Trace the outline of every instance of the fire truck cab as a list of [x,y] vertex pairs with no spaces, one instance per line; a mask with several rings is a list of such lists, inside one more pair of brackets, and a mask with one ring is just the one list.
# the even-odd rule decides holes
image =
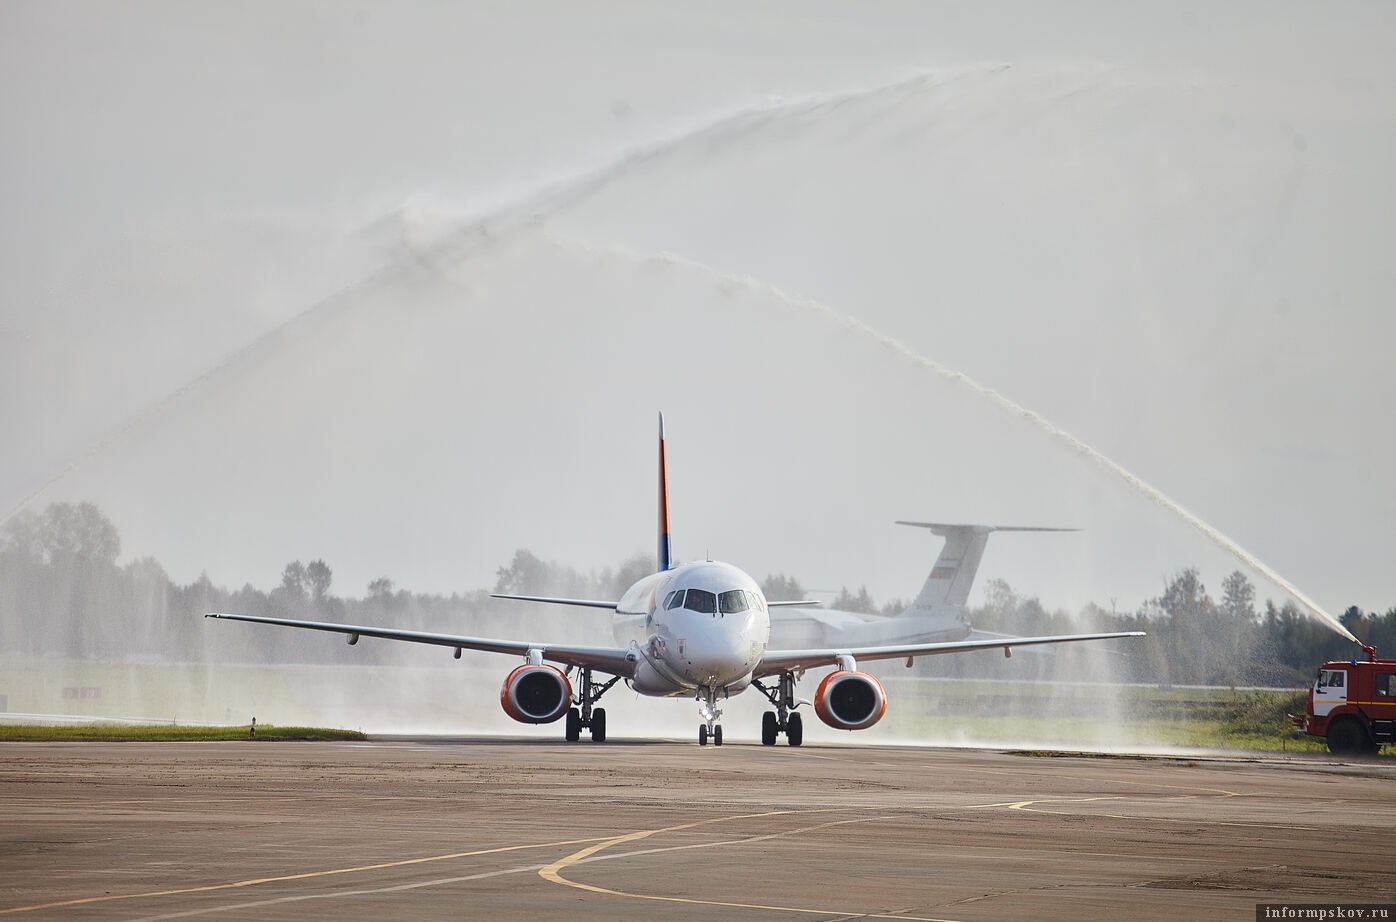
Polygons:
[[1308,694],[1306,714],[1296,719],[1303,731],[1310,736],[1324,738],[1331,753],[1346,755],[1376,752],[1380,746],[1396,743],[1396,660],[1377,660],[1374,647],[1363,645],[1368,660],[1330,661],[1320,667]]

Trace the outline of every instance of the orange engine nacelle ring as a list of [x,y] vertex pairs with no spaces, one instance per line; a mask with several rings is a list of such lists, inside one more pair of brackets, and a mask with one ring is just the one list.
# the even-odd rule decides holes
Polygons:
[[565,715],[572,703],[572,691],[569,680],[560,670],[548,665],[526,665],[515,668],[504,680],[500,696],[501,705],[506,714],[516,721],[535,724],[550,723]]
[[827,725],[842,730],[860,730],[873,726],[884,716],[887,706],[884,690],[876,678],[866,673],[840,670],[825,677],[818,687],[814,701],[816,715]]

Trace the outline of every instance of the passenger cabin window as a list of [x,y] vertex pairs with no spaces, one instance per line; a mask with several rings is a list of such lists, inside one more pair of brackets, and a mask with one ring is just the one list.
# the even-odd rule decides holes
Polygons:
[[745,591],[739,589],[722,592],[719,598],[720,610],[724,613],[737,613],[747,610],[749,606]]
[[665,606],[666,610],[682,607],[685,590],[675,590],[668,595],[666,599]]
[[1376,694],[1383,697],[1396,697],[1396,675],[1390,674],[1378,674],[1376,678]]
[[714,614],[717,610],[717,598],[715,594],[709,591],[698,589],[688,589],[686,593],[686,598],[682,607],[696,612]]

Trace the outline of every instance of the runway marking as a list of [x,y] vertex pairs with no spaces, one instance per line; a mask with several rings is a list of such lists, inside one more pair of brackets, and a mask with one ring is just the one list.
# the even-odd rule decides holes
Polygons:
[[250,887],[265,884],[325,877],[451,860],[456,859],[531,849],[573,845],[597,841],[604,837],[590,837],[549,842],[491,848],[360,866],[244,880],[229,883],[137,893],[106,895],[0,909],[0,915],[14,914],[45,909],[145,898],[154,898]]
[[[0,916],[40,910],[118,901],[192,894],[244,888],[272,883],[319,878],[515,851],[590,843],[595,844],[538,870],[541,877],[562,885],[609,895],[696,905],[706,905],[805,914],[839,914],[831,910],[735,903],[627,893],[570,881],[560,875],[562,869],[587,860],[602,850],[655,835],[730,820],[802,813],[825,813],[837,808],[826,807],[801,810],[780,810],[721,817],[613,837],[591,837],[469,851],[360,866],[244,880],[221,884],[124,894],[114,894],[0,909]],[[1030,809],[1036,804],[1081,802],[1122,798],[1116,797],[1011,801],[947,806],[941,809],[962,810],[1005,808],[1050,814],[1056,811]],[[909,922],[954,922],[949,920],[885,914],[866,914],[867,918],[905,919]],[[649,850],[654,852],[688,848],[710,847],[702,844]],[[529,871],[532,867],[489,873],[485,876]],[[791,834],[791,832],[740,840],[753,841]],[[472,877],[445,879],[440,884],[480,878]],[[1139,818],[1104,814],[1112,818],[1133,819]],[[852,821],[841,821],[825,825],[841,825]],[[406,885],[403,890],[421,885]],[[1225,824],[1242,826],[1255,824]]]
[[[481,880],[524,873],[538,873],[546,865],[536,864],[502,869],[461,876],[420,881],[369,889],[344,890],[294,895],[242,903],[200,908],[144,917],[132,922],[153,922],[233,911],[252,909],[273,905],[314,900],[339,899],[398,892]],[[829,826],[866,822],[876,819],[867,817],[820,824],[789,832],[711,842],[653,848],[588,858],[581,863],[601,862],[674,851],[745,844],[825,828]],[[897,917],[914,922],[910,917]]]
[[233,912],[289,903],[325,899],[345,899],[360,896],[369,896],[486,879],[522,873],[537,872],[543,865],[532,865],[479,873],[470,875],[421,881],[372,889],[340,890],[330,892],[303,894],[180,911],[158,915],[141,917],[132,922],[154,922],[227,912]]
[[[234,912],[290,903],[314,900],[344,899],[470,882],[526,873],[540,872],[545,865],[530,865],[374,888],[294,895],[240,903],[186,910],[141,918],[132,922],[158,922],[226,912]],[[880,815],[818,824],[784,832],[709,842],[651,848],[610,855],[593,855],[576,863],[583,864],[677,851],[749,844],[780,837],[806,833],[833,826],[877,821],[886,818]],[[872,917],[918,922],[918,918],[904,915],[885,915]],[[970,809],[990,807],[1014,807],[1014,803],[967,805]],[[809,913],[815,910],[769,907],[774,911]],[[1169,861],[1203,861],[1208,859],[1182,858],[1173,855]],[[820,808],[804,812],[820,813],[835,812],[834,808]],[[999,894],[972,898],[966,902],[979,901]],[[1116,853],[1101,853],[1101,857],[1118,858]],[[985,860],[992,860],[997,856],[985,854]],[[793,810],[785,813],[801,813]]]
[[1100,813],[1080,814],[1035,808],[1036,803],[1081,803],[1098,800],[1125,799],[1121,797],[1097,797],[1075,800],[1060,800],[1026,801],[1009,806],[1013,809],[1046,815],[1075,816],[1087,815],[1098,818],[1109,818],[1142,822],[1185,823],[1199,825],[1248,828],[1300,830],[1316,830],[1322,827],[1291,824],[1271,823],[1249,823],[1229,821],[1211,821],[1201,818],[1186,818]]
[[[1150,781],[1138,781],[1130,779],[1112,778],[1112,783],[1161,788],[1167,789],[1218,794],[1228,797],[1247,797],[1258,796],[1259,792],[1251,794],[1236,792],[1224,789],[1190,785],[1178,785],[1166,784]],[[1078,776],[1067,776],[1083,780]]]
[[1027,800],[1005,805],[1010,809],[1031,812],[1050,813],[1054,815],[1068,815],[1066,814],[1057,814],[1053,811],[1039,810],[1032,809],[1037,804],[1060,803],[1085,803],[1106,800],[1120,800],[1124,797],[1117,795],[1080,798],[1053,798],[1038,800]]
[[[1112,777],[1109,782],[1116,784],[1155,787],[1188,791],[1196,791],[1219,794],[1229,797],[1246,797],[1263,796],[1263,792],[1243,793],[1220,788],[1215,788],[1193,785],[1180,785],[1164,784],[1152,781],[1142,781],[1119,777]],[[1018,773],[999,769],[980,769],[979,773],[1016,777]],[[1075,774],[1054,772],[1053,776],[1057,778],[1066,778],[1085,781],[1093,783],[1095,779],[1088,778]]]
[[[545,865],[534,864],[453,877],[428,880],[368,889],[343,890],[296,895],[186,910],[135,919],[131,922],[158,922],[226,912],[234,912],[296,902],[315,900],[344,899],[470,882],[518,874],[539,872]],[[714,842],[652,848],[602,856],[594,856],[580,863],[600,862],[675,851],[746,844],[819,829],[829,826],[874,821],[883,817],[865,817],[853,820],[837,821],[782,833]],[[1167,860],[1177,862],[1210,862],[1211,859],[1168,856]],[[1079,853],[1114,859],[1120,858],[1119,853]],[[986,853],[982,857],[987,861],[995,860],[1000,856]],[[908,922],[916,922],[911,916],[893,916]],[[965,902],[982,900],[989,897],[983,896]]]
[[[1248,823],[1229,821],[1210,821],[1199,819],[1101,813],[1086,814],[1098,818],[1108,818],[1146,822],[1187,823],[1247,828],[1313,830],[1320,827],[1291,824],[1269,823]],[[1048,815],[1073,816],[1083,815],[1038,808],[1036,804],[1071,803],[1084,803],[1106,800],[1125,800],[1122,795],[1083,798],[1030,800],[1009,804],[985,806],[1007,806],[1011,809]],[[1229,797],[1249,796],[1217,789],[1200,789],[1210,791],[1215,790]],[[1196,795],[1176,799],[1187,800],[1195,799]],[[1167,786],[1186,790],[1180,786]]]
[[[804,811],[780,810],[712,818],[695,822],[635,832],[607,839],[582,849],[541,869],[538,876],[553,883],[602,895],[680,904],[850,918],[901,920],[905,922],[962,922],[938,917],[920,917],[897,914],[865,913],[850,913],[846,910],[838,910],[756,904],[655,895],[626,892],[573,881],[562,876],[561,872],[570,866],[586,861],[607,848],[665,833],[685,830],[720,822],[793,814]],[[757,838],[764,839],[790,833],[781,833]]]

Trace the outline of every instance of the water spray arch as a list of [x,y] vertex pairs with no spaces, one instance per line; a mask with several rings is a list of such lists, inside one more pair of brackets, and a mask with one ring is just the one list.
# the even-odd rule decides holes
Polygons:
[[638,143],[629,144],[580,169],[536,179],[494,201],[430,227],[420,227],[422,216],[410,201],[364,226],[370,232],[387,226],[396,233],[400,247],[373,271],[310,305],[233,350],[202,373],[130,415],[43,481],[31,487],[0,518],[0,528],[50,489],[214,381],[248,368],[256,358],[293,331],[316,329],[342,315],[359,296],[408,280],[415,271],[449,276],[451,267],[539,231],[549,217],[579,204],[638,169],[693,146],[733,141],[780,119],[812,117],[855,102],[884,102],[890,109],[907,99],[936,90],[956,81],[986,78],[1009,70],[1010,64],[998,62],[951,68],[922,68],[879,82],[792,96],[772,96],[691,118]]
[[1274,583],[1298,601],[1310,615],[1356,645],[1361,643],[1343,624],[1269,566],[1224,533],[1117,462],[1034,411],[958,371],[921,354],[900,341],[820,301],[787,292],[770,283],[745,275],[729,273],[691,258],[667,252],[645,255],[622,247],[598,244],[552,233],[551,238],[561,246],[581,251],[592,257],[609,258],[634,264],[659,266],[701,276],[729,290],[743,290],[757,297],[808,312],[871,340],[893,354],[985,400],[1002,411],[1024,421],[1079,456],[1124,482],[1127,486],[1185,522],[1204,537]]

